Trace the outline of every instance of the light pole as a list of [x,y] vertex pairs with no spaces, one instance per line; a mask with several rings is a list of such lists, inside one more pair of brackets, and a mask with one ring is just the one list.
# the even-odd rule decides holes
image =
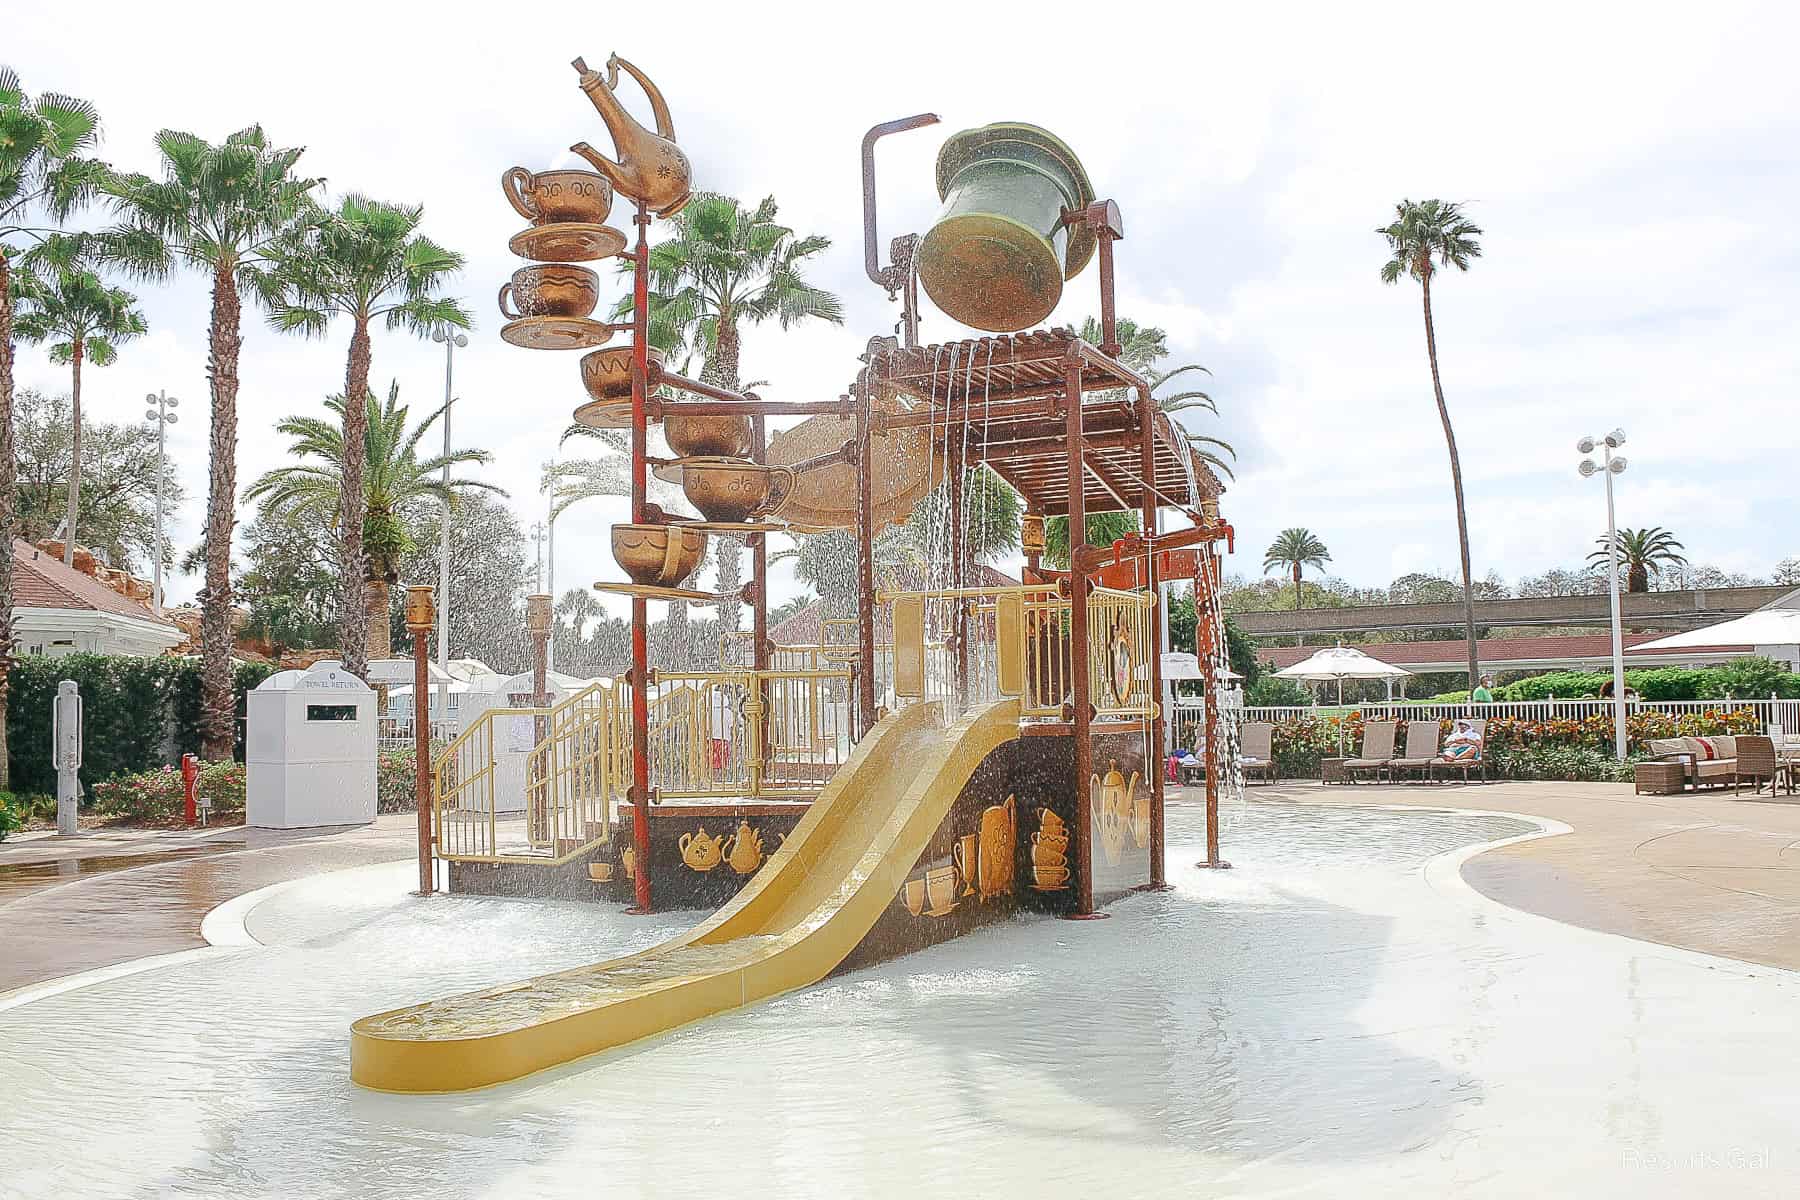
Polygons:
[[1611,618],[1611,639],[1616,756],[1622,763],[1627,755],[1627,726],[1618,563],[1618,540],[1615,515],[1613,478],[1627,468],[1627,458],[1612,453],[1625,443],[1626,435],[1622,429],[1616,429],[1602,438],[1584,437],[1577,444],[1578,453],[1589,455],[1598,447],[1601,452],[1601,463],[1585,457],[1578,468],[1582,478],[1604,475],[1607,507],[1607,537]]
[[528,532],[536,548],[535,590],[539,593],[543,592],[544,576],[544,543],[546,536],[546,527],[543,521],[533,523]]
[[[445,398],[443,416],[444,454],[445,461],[442,470],[442,482],[446,490],[441,526],[439,583],[437,593],[437,657],[439,669],[446,676],[440,686],[443,693],[439,711],[448,716],[448,636],[450,605],[449,580],[450,534],[450,507],[448,493],[450,477],[452,385],[454,350],[468,346],[468,338],[446,326],[440,326],[432,332],[432,340],[445,345]],[[415,722],[418,717],[415,703]]]
[[[556,597],[555,580],[554,532],[556,518],[558,514],[554,485],[551,483],[546,517],[547,533],[547,552],[546,556],[548,561],[545,593],[550,595],[553,609]],[[548,665],[548,669],[554,669],[554,625],[546,653]],[[543,468],[543,478],[548,482],[554,478],[551,474],[554,467],[554,463],[544,463]]]
[[153,578],[153,610],[159,617],[163,610],[163,567],[164,545],[163,533],[164,511],[164,459],[166,426],[178,422],[178,414],[172,411],[179,406],[179,399],[160,392],[146,396],[147,404],[154,406],[146,411],[146,421],[154,428],[157,440],[157,451]]

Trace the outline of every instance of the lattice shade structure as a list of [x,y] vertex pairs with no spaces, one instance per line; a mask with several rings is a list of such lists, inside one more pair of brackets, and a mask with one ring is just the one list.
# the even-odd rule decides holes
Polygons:
[[[1072,329],[1060,328],[906,349],[889,342],[877,343],[869,355],[870,377],[879,393],[897,393],[923,402],[915,412],[877,417],[877,428],[932,426],[940,443],[948,429],[971,463],[984,462],[1047,515],[1067,513],[1069,488],[1065,415],[1062,406],[1065,364],[1078,339]],[[1141,434],[1136,402],[1137,389],[1147,383],[1128,368],[1089,348],[1082,357],[1081,376],[1085,460],[1083,489],[1088,512],[1141,509],[1144,498]],[[1153,417],[1154,477],[1148,481],[1160,503],[1192,508],[1223,491],[1220,481],[1196,459],[1177,425],[1164,413]]]

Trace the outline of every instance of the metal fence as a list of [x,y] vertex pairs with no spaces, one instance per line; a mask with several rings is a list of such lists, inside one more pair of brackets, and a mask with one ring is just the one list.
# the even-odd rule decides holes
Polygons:
[[[412,749],[414,745],[414,720],[411,715],[401,716],[383,716],[378,719],[378,748],[382,750],[398,749],[405,750]],[[452,741],[458,734],[458,721],[454,718],[431,718],[430,723],[430,736],[434,745]]]

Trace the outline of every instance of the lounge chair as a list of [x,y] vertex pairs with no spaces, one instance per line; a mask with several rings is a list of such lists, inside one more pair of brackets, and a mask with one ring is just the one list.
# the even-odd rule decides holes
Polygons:
[[1272,744],[1273,725],[1265,722],[1247,723],[1241,727],[1239,739],[1239,762],[1247,782],[1252,773],[1260,774],[1266,781],[1271,782],[1276,778],[1276,766],[1273,759]]
[[1361,756],[1354,758],[1346,759],[1343,764],[1346,779],[1354,782],[1356,771],[1372,772],[1378,782],[1381,770],[1393,759],[1395,743],[1399,721],[1383,721],[1365,724]]
[[1455,757],[1448,749],[1434,758],[1428,770],[1428,778],[1435,780],[1436,769],[1443,767],[1448,772],[1461,770],[1464,784],[1468,782],[1470,771],[1479,770],[1482,782],[1487,783],[1485,757],[1485,719],[1472,719],[1467,721],[1477,738],[1476,749],[1471,753]]
[[1441,724],[1437,719],[1425,720],[1414,720],[1407,722],[1407,728],[1404,754],[1389,761],[1388,766],[1390,782],[1395,778],[1395,772],[1417,770],[1424,774],[1429,774],[1431,766],[1440,757],[1441,741]]
[[1735,738],[1736,755],[1733,770],[1734,794],[1741,794],[1742,783],[1747,779],[1756,782],[1755,792],[1760,794],[1764,780],[1768,782],[1771,796],[1775,796],[1778,782],[1785,777],[1791,793],[1793,789],[1791,766],[1778,759],[1774,740],[1768,737],[1753,735],[1742,735]]

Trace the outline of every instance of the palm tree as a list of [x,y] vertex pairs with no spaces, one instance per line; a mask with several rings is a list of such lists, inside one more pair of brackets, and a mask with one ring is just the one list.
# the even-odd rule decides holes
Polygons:
[[87,243],[84,237],[56,234],[25,257],[37,273],[20,293],[25,305],[15,320],[15,332],[27,341],[48,342],[51,360],[72,366],[72,459],[63,542],[63,562],[72,565],[76,542],[82,461],[82,367],[85,360],[100,368],[115,362],[118,346],[146,332],[145,318],[135,307],[136,297],[122,288],[109,287],[83,263]]
[[1295,527],[1284,530],[1265,551],[1264,574],[1279,566],[1290,571],[1295,587],[1295,610],[1301,607],[1302,572],[1304,565],[1322,569],[1331,556],[1325,544],[1307,528]]
[[[503,489],[475,479],[451,478],[447,486],[440,477],[444,467],[489,463],[493,457],[486,450],[466,449],[419,458],[419,443],[445,410],[441,406],[408,431],[408,409],[398,403],[398,383],[394,383],[384,404],[365,392],[364,434],[362,515],[363,595],[356,596],[353,607],[382,616],[369,627],[360,650],[362,659],[390,657],[389,590],[404,556],[414,549],[413,527],[434,522],[444,506],[456,506],[464,495],[478,489],[505,495]],[[288,416],[275,429],[293,439],[288,454],[301,462],[266,472],[246,491],[245,501],[258,502],[263,519],[295,521],[314,520],[340,526],[345,518],[342,488],[346,473],[344,399],[336,395],[325,402],[338,421],[309,416]]]
[[[685,349],[703,354],[702,380],[733,391],[740,389],[741,324],[776,320],[784,330],[811,318],[841,325],[844,319],[836,296],[807,282],[801,270],[806,261],[829,248],[830,239],[817,235],[802,237],[776,220],[779,208],[771,195],[750,211],[732,197],[699,191],[671,222],[673,235],[650,249],[649,331],[651,344],[673,355]],[[711,539],[719,543],[717,556],[720,623],[733,631],[739,623],[737,538],[726,535]],[[630,315],[629,298],[620,300],[614,319]],[[621,273],[630,273],[631,263],[621,262]]]
[[1396,220],[1377,232],[1387,240],[1391,255],[1380,271],[1383,283],[1394,284],[1405,275],[1421,283],[1426,343],[1435,397],[1448,449],[1455,502],[1461,559],[1469,688],[1474,689],[1480,678],[1474,612],[1474,594],[1464,493],[1456,443],[1441,384],[1431,304],[1431,282],[1438,267],[1453,267],[1464,272],[1482,251],[1476,238],[1484,232],[1462,214],[1460,204],[1433,199],[1417,203],[1405,199],[1396,206]]
[[[1166,332],[1158,327],[1138,325],[1133,319],[1120,317],[1114,324],[1121,347],[1118,360],[1147,379],[1158,408],[1172,417],[1179,412],[1200,409],[1219,415],[1215,401],[1205,392],[1191,389],[1159,394],[1159,390],[1171,380],[1190,372],[1211,373],[1209,369],[1198,363],[1185,364],[1165,371],[1156,370],[1156,364],[1169,354]],[[1215,437],[1193,434],[1177,419],[1175,424],[1199,459],[1230,478],[1234,478],[1235,450],[1230,444]],[[1081,339],[1095,345],[1101,344],[1102,336],[1099,320],[1090,316],[1084,320],[1080,333]],[[1119,400],[1128,399],[1121,390],[1112,394]],[[1220,456],[1221,452],[1230,457],[1231,462]]]
[[[1115,541],[1141,529],[1140,514],[1130,509],[1092,513],[1086,516],[1086,545],[1109,548]],[[1069,524],[1067,516],[1056,516],[1046,520],[1044,559],[1050,566],[1066,570],[1069,565]]]
[[162,158],[162,179],[137,174],[109,177],[106,183],[122,222],[104,236],[104,254],[142,279],[163,279],[181,264],[209,272],[212,278],[208,365],[211,399],[209,496],[204,540],[205,582],[201,592],[202,706],[200,725],[204,758],[231,759],[235,740],[235,702],[230,661],[232,653],[230,555],[236,503],[237,402],[241,340],[241,287],[247,284],[267,306],[279,304],[267,267],[276,242],[311,209],[309,194],[321,181],[292,174],[303,149],[271,147],[259,126],[251,126],[214,145],[191,133],[163,129],[154,139]]
[[86,201],[107,171],[103,163],[82,156],[99,140],[99,120],[96,110],[86,101],[52,93],[27,97],[17,73],[0,65],[0,551],[0,662],[0,791],[10,786],[7,738],[8,669],[14,640],[11,542],[16,529],[13,388],[13,289],[11,255],[18,249],[41,238],[49,231],[32,223],[38,211],[59,222]]
[[[1687,565],[1688,561],[1679,551],[1686,547],[1662,526],[1649,528],[1617,530],[1618,558],[1627,569],[1629,593],[1649,592],[1649,581],[1652,576],[1661,577],[1665,568]],[[1608,536],[1603,534],[1596,539],[1599,549],[1589,555],[1587,560],[1598,568],[1606,568],[1610,561]]]
[[[441,327],[469,328],[470,315],[457,301],[434,295],[464,264],[463,257],[416,233],[423,216],[423,206],[391,205],[352,194],[322,218],[296,226],[272,248],[266,287],[281,298],[271,308],[270,323],[281,331],[321,337],[338,314],[351,320],[344,396],[368,395],[371,358],[370,324],[379,317],[390,331],[401,327],[421,337]],[[386,597],[365,589],[366,564],[360,508],[363,503],[365,420],[376,409],[345,405],[341,443],[352,450],[342,465],[340,552],[339,642],[346,671],[361,677],[367,674],[366,646],[374,629],[380,644],[388,643]],[[372,611],[363,606],[378,599],[382,607]]]

